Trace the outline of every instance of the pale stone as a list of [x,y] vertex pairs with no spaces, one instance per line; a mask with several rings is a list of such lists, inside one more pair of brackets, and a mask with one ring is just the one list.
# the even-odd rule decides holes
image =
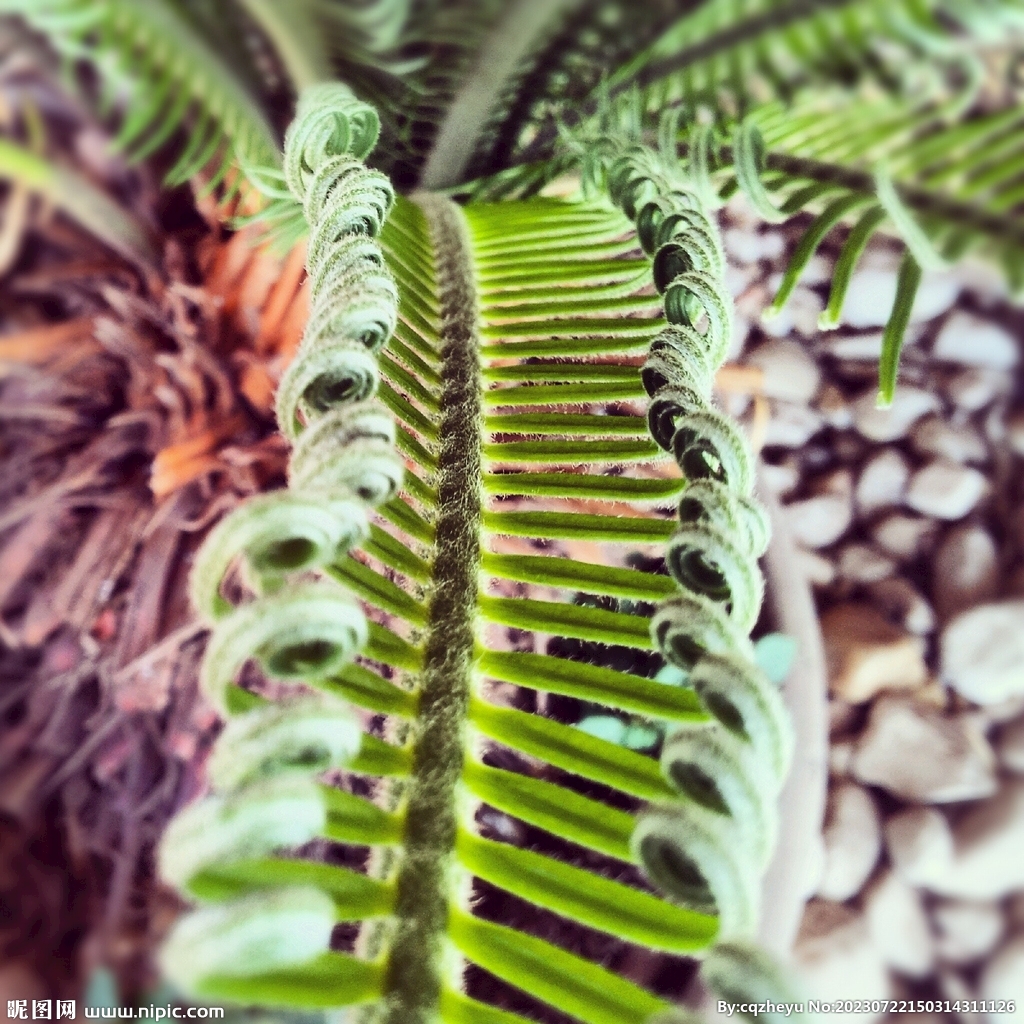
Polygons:
[[932,572],[934,604],[940,616],[946,619],[976,604],[991,600],[997,594],[999,579],[999,559],[996,545],[989,533],[980,527],[964,525],[950,530],[940,543],[935,553]]
[[957,463],[985,463],[988,458],[988,447],[982,435],[973,427],[968,424],[957,426],[938,416],[930,416],[914,425],[911,437],[914,449],[924,457],[941,457]]
[[872,940],[888,965],[898,973],[914,978],[921,978],[929,974],[934,960],[933,941],[927,915],[919,893],[898,875],[890,871],[886,873],[871,886],[865,897],[864,908]]
[[783,401],[805,404],[811,401],[820,386],[821,373],[816,362],[804,346],[793,341],[774,339],[755,347],[746,357],[746,362],[762,370],[762,391],[765,396]]
[[1000,732],[996,746],[998,758],[1003,768],[1011,772],[1024,774],[1024,717],[1005,726]]
[[901,560],[909,561],[918,557],[929,547],[936,532],[936,526],[932,520],[904,514],[891,514],[873,526],[871,533],[875,544],[883,551]]
[[933,911],[937,934],[937,951],[940,958],[954,964],[970,964],[985,956],[993,949],[1005,930],[1004,914],[997,904],[990,902],[947,900],[937,904]]
[[810,497],[787,504],[783,511],[794,539],[804,547],[814,549],[828,546],[840,538],[850,526],[853,517],[852,498],[852,476],[847,470],[841,470],[818,482],[817,493]]
[[921,686],[927,678],[927,669],[924,659],[924,643],[920,637],[913,636],[896,627],[870,605],[862,603],[847,603],[833,607],[822,616],[821,623],[832,693],[851,703],[864,703],[883,690]]
[[869,514],[882,508],[900,505],[910,476],[910,467],[906,460],[895,448],[885,448],[867,461],[860,471],[855,490],[855,499],[858,511],[862,515]]
[[979,705],[998,703],[1024,693],[1024,600],[1010,600],[981,605],[957,615],[943,630],[940,642],[940,660],[942,676],[951,686],[968,699]]
[[954,840],[946,817],[933,807],[913,807],[896,814],[887,820],[884,827],[885,844],[893,866],[911,885],[928,888],[935,878],[941,878],[949,872],[954,858]]
[[790,456],[780,463],[762,462],[759,472],[760,479],[773,493],[779,496],[783,496],[791,492],[797,485],[800,479],[799,464]]
[[[824,336],[819,343],[819,351],[842,361],[865,362],[877,366],[882,354],[884,335],[882,331],[846,335],[840,334]],[[905,351],[918,343],[923,334],[923,327],[919,324],[910,324],[905,334],[903,346]]]
[[883,336],[881,331],[858,334],[838,334],[826,337],[821,344],[821,351],[837,359],[858,361],[862,360],[876,363],[881,356]]
[[813,585],[819,587],[829,586],[835,580],[835,568],[832,561],[816,552],[797,547],[795,551],[795,571]]
[[914,587],[910,582],[900,577],[893,577],[874,584],[869,588],[869,596],[877,608],[886,616],[900,625],[913,635],[925,636],[933,632],[936,626],[936,616],[930,604]]
[[1003,302],[1011,297],[1010,286],[1006,275],[996,262],[974,255],[969,255],[956,262],[956,275],[966,289],[972,292],[987,305],[997,302]]
[[[858,328],[879,327],[887,323],[891,315],[896,294],[899,256],[871,252],[866,255],[852,276],[843,307],[843,322]],[[927,321],[943,313],[953,305],[962,287],[954,274],[929,272],[923,275],[911,313],[911,320],[916,322]]]
[[826,383],[819,391],[816,406],[826,424],[838,430],[845,430],[853,426],[853,412],[842,391],[832,383]]
[[979,981],[979,995],[983,1000],[1014,1000],[1015,1008],[1014,1012],[988,1013],[988,1019],[995,1024],[1010,1024],[1010,1022],[1019,1022],[1024,1014],[1024,933],[1018,935],[999,950],[983,971]]
[[879,786],[904,799],[924,803],[943,803],[977,799],[992,794],[997,788],[994,753],[976,723],[966,716],[947,717],[935,710],[901,698],[883,697],[874,702],[867,726],[859,741],[853,764],[853,774],[863,783]]
[[998,900],[1024,887],[1024,859],[1020,852],[1024,845],[1024,780],[1006,781],[996,795],[972,805],[952,829],[940,814],[930,820],[893,823],[911,813],[907,811],[886,823],[885,832],[890,854],[897,869],[912,883],[941,895],[984,901]]
[[[776,315],[763,315],[761,324],[763,332],[773,338],[783,338],[794,331],[806,338],[813,338],[819,333],[818,320],[824,308],[824,300],[815,292],[805,287],[796,287],[782,308]],[[769,286],[774,293],[778,287],[769,279]]]
[[805,445],[812,437],[823,429],[824,423],[819,414],[808,406],[791,402],[775,401],[772,405],[772,409],[764,436],[764,447],[776,446],[790,448],[799,448]]
[[906,496],[906,502],[909,507],[923,514],[946,520],[959,520],[971,511],[986,492],[988,485],[985,476],[978,470],[938,458],[916,472],[911,479]]
[[855,425],[862,435],[876,442],[887,442],[899,439],[907,435],[914,423],[927,414],[937,411],[940,407],[940,400],[931,392],[916,387],[899,387],[891,405],[885,408],[877,408],[877,390],[873,388],[861,394],[852,404]]
[[950,315],[943,325],[936,338],[932,353],[933,358],[940,361],[1003,370],[1012,369],[1020,360],[1019,341],[1001,326],[958,309]]
[[723,280],[729,293],[734,299],[739,297],[751,284],[758,276],[758,267],[748,265],[739,265],[733,262],[728,262],[723,270]]
[[969,412],[979,411],[987,406],[1006,390],[1007,385],[1006,374],[999,371],[977,367],[968,367],[954,373],[948,380],[946,386],[946,393],[952,403],[959,408]]
[[788,304],[794,327],[797,333],[808,339],[816,337],[819,332],[819,320],[825,304],[821,296],[816,292],[806,287],[797,287],[794,291]]
[[785,240],[781,234],[774,232],[760,233],[756,231],[732,226],[724,232],[723,238],[726,254],[738,263],[745,264],[753,263],[763,259],[776,259],[785,251]]
[[896,566],[893,560],[866,544],[854,543],[844,546],[839,553],[837,561],[837,572],[840,578],[854,583],[869,584],[884,580],[894,575]]
[[807,286],[831,282],[833,275],[833,261],[820,253],[812,257],[807,263],[800,277],[801,284]]
[[850,497],[839,494],[823,494],[790,503],[783,508],[791,531],[797,542],[809,548],[819,548],[829,546],[843,535],[853,519]]
[[763,281],[756,281],[736,299],[734,313],[745,320],[752,322],[758,322],[770,299],[769,292]]
[[881,824],[877,808],[869,792],[854,782],[844,782],[833,788],[829,795],[826,822],[823,832],[825,862],[817,893],[821,898],[843,902],[860,891],[878,860],[881,848]]
[[[815,899],[808,905],[792,955],[793,967],[808,997],[825,1001],[886,999],[892,994],[892,983],[883,959],[872,941],[866,919],[843,905]],[[828,1014],[828,1020],[834,1024],[867,1024],[879,1018],[882,1014],[837,1012]]]

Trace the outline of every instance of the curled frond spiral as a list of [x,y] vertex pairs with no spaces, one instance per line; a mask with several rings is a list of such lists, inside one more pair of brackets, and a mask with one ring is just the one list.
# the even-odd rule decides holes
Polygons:
[[190,582],[193,607],[209,621],[220,619],[232,609],[231,603],[221,595],[221,588],[231,563],[241,556],[246,581],[257,593],[271,589],[289,573],[321,567],[348,550],[366,536],[368,526],[365,505],[353,495],[339,495],[329,503],[288,492],[273,492],[247,501],[222,520],[207,537],[195,560]]
[[[395,198],[388,179],[360,163],[378,137],[378,115],[341,85],[319,85],[304,93],[286,140],[284,179],[313,229],[307,264],[312,284],[312,312],[297,356],[282,382],[276,403],[281,430],[295,445],[289,468],[289,489],[255,497],[237,508],[211,532],[196,560],[190,587],[195,608],[213,627],[200,675],[201,689],[224,716],[241,709],[221,734],[209,763],[213,793],[186,808],[171,822],[159,850],[160,875],[199,899],[216,901],[182,918],[165,945],[161,961],[170,980],[198,992],[213,982],[230,991],[232,979],[280,972],[327,954],[338,909],[330,893],[349,878],[342,870],[273,857],[276,852],[308,842],[337,826],[356,839],[387,829],[388,815],[357,797],[318,784],[315,774],[353,762],[367,743],[348,708],[325,693],[293,693],[280,704],[264,704],[235,685],[246,662],[258,660],[267,676],[314,687],[340,672],[367,642],[370,628],[360,605],[334,582],[292,576],[335,563],[369,534],[368,509],[392,497],[402,481],[404,465],[394,448],[396,428],[389,414],[371,401],[379,385],[375,356],[396,325],[398,296],[376,238]],[[242,582],[256,596],[235,605],[222,591],[236,564]],[[234,900],[231,871],[242,873],[259,891]]]
[[180,919],[165,942],[160,959],[165,975],[194,990],[201,990],[202,982],[212,976],[245,977],[304,963],[328,946],[335,921],[334,904],[326,894],[312,887],[290,887],[282,889],[253,893],[233,902],[205,907]]
[[300,95],[294,119],[286,133],[284,171],[290,193],[304,202],[309,181],[331,158],[350,155],[361,162],[375,146],[380,130],[379,116],[372,107],[358,100],[348,88],[338,83],[324,83],[307,88]]
[[326,818],[325,805],[317,784],[305,773],[290,773],[260,781],[227,795],[210,795],[186,808],[169,825],[159,851],[160,874],[165,879],[183,889],[206,867],[265,855],[277,849],[307,842],[323,830]]
[[325,678],[345,665],[366,641],[368,628],[360,607],[339,588],[325,582],[295,584],[280,592],[237,607],[217,622],[210,639],[200,675],[200,684],[209,700],[223,711],[227,711],[227,693],[244,664],[251,658],[257,659],[268,674],[276,678],[306,681]]
[[212,787],[222,791],[234,790],[254,778],[286,768],[297,767],[311,771],[343,766],[358,753],[361,732],[343,704],[323,694],[312,694],[284,704],[268,704],[232,718],[227,724],[211,757],[208,772]]
[[[636,224],[640,245],[653,259],[653,274],[669,325],[653,341],[640,378],[651,399],[647,420],[656,443],[673,454],[689,484],[680,503],[680,527],[670,540],[665,561],[681,592],[661,602],[651,622],[652,638],[667,661],[682,668],[711,717],[710,722],[682,724],[667,736],[662,753],[662,772],[682,799],[655,805],[639,818],[632,840],[633,849],[654,883],[689,909],[719,914],[719,938],[727,940],[751,934],[757,922],[759,880],[771,855],[777,824],[776,799],[791,758],[791,730],[779,693],[753,663],[749,634],[759,615],[764,583],[756,562],[769,541],[766,513],[751,496],[754,475],[751,451],[736,423],[711,406],[712,374],[725,358],[732,332],[732,303],[723,279],[724,259],[705,180],[709,133],[698,135],[696,178],[686,179],[672,156],[625,143],[595,146],[587,175],[606,184],[612,199]],[[763,145],[753,126],[742,126],[737,139],[737,173],[741,184],[771,209],[762,212],[778,220],[759,179]]]

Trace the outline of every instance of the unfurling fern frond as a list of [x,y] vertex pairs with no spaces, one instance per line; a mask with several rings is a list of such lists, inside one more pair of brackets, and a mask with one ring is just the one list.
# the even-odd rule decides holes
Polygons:
[[661,446],[672,451],[691,485],[683,495],[681,527],[669,541],[666,563],[682,591],[662,604],[652,620],[652,631],[666,660],[689,672],[690,682],[714,721],[680,727],[667,738],[661,758],[666,777],[688,800],[645,813],[632,840],[650,876],[675,898],[697,909],[719,913],[721,938],[745,935],[757,920],[758,881],[774,845],[775,799],[788,768],[792,738],[778,692],[754,665],[747,635],[758,617],[763,585],[756,561],[768,543],[765,513],[750,497],[753,479],[749,449],[732,422],[710,406],[710,379],[724,358],[731,338],[731,302],[722,282],[724,264],[715,226],[703,206],[699,191],[671,164],[638,146],[606,159],[605,173],[612,198],[636,223],[641,246],[654,257],[655,279],[671,326],[655,339],[643,379],[651,394],[650,431]]
[[[214,627],[201,674],[202,688],[223,714],[243,709],[226,727],[210,765],[214,793],[176,817],[161,844],[161,875],[212,904],[180,920],[163,951],[163,964],[170,978],[199,991],[214,977],[229,979],[263,975],[316,959],[328,946],[337,910],[331,896],[348,885],[350,872],[325,866],[311,875],[294,862],[272,859],[275,850],[308,842],[330,826],[332,813],[346,819],[350,830],[374,818],[374,808],[360,813],[360,798],[333,797],[311,774],[356,761],[365,745],[349,709],[326,693],[267,707],[234,685],[244,664],[255,657],[271,678],[316,682],[342,670],[367,642],[368,625],[362,609],[340,588],[325,581],[287,582],[295,572],[329,565],[368,533],[367,508],[392,496],[401,482],[402,464],[393,450],[394,424],[386,412],[366,401],[366,388],[340,387],[337,360],[323,363],[322,353],[338,342],[373,353],[394,325],[397,299],[376,239],[394,197],[386,178],[360,164],[376,138],[376,115],[338,84],[314,88],[290,137],[285,179],[319,237],[320,264],[344,267],[347,273],[324,277],[322,265],[312,267],[314,317],[293,366],[291,386],[282,390],[281,420],[294,444],[289,491],[256,497],[238,508],[211,533],[198,556],[192,579],[193,604]],[[235,605],[222,592],[238,560],[254,599]],[[367,277],[386,285],[375,292],[370,328],[360,300]],[[247,892],[246,865],[255,865],[254,892]],[[371,362],[367,372],[375,384],[377,371]]]
[[[791,753],[790,727],[777,691],[753,664],[748,636],[762,600],[757,560],[769,538],[764,512],[752,497],[751,456],[737,427],[713,407],[709,393],[732,331],[719,238],[696,187],[654,152],[603,139],[595,172],[639,229],[607,204],[543,200],[464,209],[432,194],[392,203],[386,182],[346,151],[358,106],[342,89],[305,97],[284,158],[289,187],[309,218],[312,313],[299,354],[278,395],[281,427],[294,442],[288,491],[243,505],[211,533],[193,571],[193,600],[214,626],[202,673],[206,693],[231,717],[211,760],[212,794],[180,814],[161,846],[162,874],[202,903],[171,935],[163,959],[171,975],[203,996],[277,1005],[359,1006],[359,1019],[394,1024],[524,1023],[527,1018],[481,1002],[464,969],[470,965],[586,1024],[636,1024],[668,1009],[663,999],[566,949],[563,941],[585,928],[668,955],[703,955],[714,942],[752,934],[759,879],[773,845],[776,795]],[[573,714],[557,718],[526,711],[537,693],[628,711],[668,725],[660,762],[575,728]],[[239,684],[251,658],[274,680],[308,683],[315,693],[269,705]],[[556,924],[493,924],[484,907],[488,886],[504,890]],[[312,839],[370,846],[365,875],[314,859]],[[522,849],[486,823],[498,819],[536,830],[538,841]],[[667,541],[669,575],[634,569],[631,548],[657,555]],[[329,948],[330,917],[360,924],[354,947]],[[665,658],[687,672],[685,688],[653,680]],[[256,942],[261,951],[245,962],[201,951],[219,941],[241,956]],[[369,403],[361,374],[376,359],[369,386],[394,420]],[[341,699],[371,714],[359,736]],[[341,767],[348,788],[316,781],[314,774]],[[646,286],[652,270],[664,296],[667,323]],[[374,250],[378,230],[394,284]],[[595,542],[607,557],[585,560]],[[315,569],[332,580],[293,576]]]

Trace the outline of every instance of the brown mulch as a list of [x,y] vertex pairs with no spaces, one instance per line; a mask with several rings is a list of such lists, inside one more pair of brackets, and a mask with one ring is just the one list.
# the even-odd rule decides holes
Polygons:
[[[221,226],[230,210],[183,190],[163,194],[144,172],[107,157],[88,166],[95,180],[155,227],[164,247],[159,268],[134,267],[113,256],[52,209],[0,192],[10,253],[0,270],[0,903],[0,997],[75,997],[95,964],[111,966],[127,999],[151,986],[145,957],[178,908],[173,896],[153,881],[152,850],[169,816],[201,786],[202,755],[216,730],[216,718],[197,694],[196,677],[204,636],[187,605],[185,584],[192,554],[204,527],[247,495],[283,484],[285,447],[273,428],[272,397],[277,378],[297,344],[307,309],[301,250],[282,260],[260,248],[252,228],[232,234]],[[57,159],[76,160],[101,129],[30,76],[32,96],[44,95],[48,143]],[[17,138],[22,127],[16,111],[0,127]],[[27,95],[26,88],[5,91],[5,103]]]

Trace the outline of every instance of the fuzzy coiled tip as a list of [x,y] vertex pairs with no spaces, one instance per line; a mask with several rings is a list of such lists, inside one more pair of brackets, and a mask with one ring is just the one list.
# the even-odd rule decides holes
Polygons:
[[161,951],[159,959],[164,977],[186,991],[201,992],[203,983],[217,977],[252,977],[305,963],[328,950],[335,921],[335,906],[329,896],[313,887],[297,886],[254,893],[229,903],[205,906],[180,918],[173,928]]
[[667,738],[661,757],[662,770],[666,778],[686,798],[715,813],[731,818],[744,838],[744,852],[734,851],[734,856],[744,856],[749,849],[759,870],[765,866],[775,843],[777,828],[777,815],[775,805],[776,788],[774,779],[765,780],[754,748],[736,735],[711,723],[691,723],[678,728]]
[[363,403],[331,411],[318,419],[298,437],[289,466],[289,483],[298,493],[325,494],[345,490],[356,494],[369,505],[380,505],[396,495],[404,477],[404,462],[395,449],[395,425],[386,411],[372,403]]
[[631,841],[634,854],[650,879],[674,901],[697,912],[718,914],[720,938],[749,935],[756,925],[759,901],[757,868],[746,858],[735,854],[743,846],[743,834],[733,819],[690,801],[650,809],[639,816]]
[[212,787],[221,793],[235,790],[259,777],[298,768],[311,773],[345,765],[359,752],[362,734],[360,726],[346,706],[325,694],[311,694],[280,704],[272,704],[257,708],[229,720],[220,736],[209,761],[208,772]]
[[362,162],[347,156],[329,158],[311,173],[302,193],[303,209],[311,229],[310,250],[319,252],[323,246],[337,244],[348,236],[365,236],[376,238],[395,200],[394,189],[386,175],[366,168]]
[[767,769],[766,778],[773,777],[776,793],[786,776],[792,760],[794,745],[793,727],[781,695],[764,673],[750,659],[726,651],[706,654],[694,665],[689,682],[708,711],[724,728],[740,736],[752,745]]
[[738,631],[723,608],[714,602],[697,594],[681,593],[668,598],[661,603],[651,620],[651,635],[656,645],[668,661],[688,671],[708,652],[724,654],[737,651],[752,657],[752,647],[747,637]]
[[310,349],[342,339],[358,341],[373,353],[380,351],[397,324],[398,293],[390,273],[384,269],[369,267],[353,268],[329,282],[329,286],[316,294],[302,343]]
[[277,418],[282,431],[289,440],[294,441],[306,426],[319,416],[347,405],[369,400],[375,395],[379,384],[377,363],[372,354],[362,342],[343,339],[322,345],[309,353],[301,352],[289,367],[279,385],[276,401]]
[[190,580],[191,600],[196,611],[212,623],[230,612],[233,606],[221,593],[225,577],[234,561],[240,558],[243,563],[243,581],[258,593],[274,588],[287,574],[324,566],[339,557],[366,536],[369,528],[365,509],[354,497],[340,498],[332,503],[312,501],[283,490],[252,498],[236,508],[211,531],[197,554]]
[[302,844],[322,833],[326,822],[326,810],[320,788],[306,772],[290,772],[262,780],[227,795],[210,795],[186,807],[170,823],[161,841],[158,853],[158,867],[161,878],[180,889],[187,889],[190,881],[208,867],[266,855],[280,848]]
[[689,387],[703,396],[709,393],[713,384],[714,367],[703,337],[690,327],[674,325],[665,328],[652,340],[647,358],[641,370],[641,380],[646,391],[653,398],[663,387],[676,386]]
[[750,557],[756,559],[766,551],[770,537],[770,525],[764,508],[754,499],[735,493],[725,484],[717,480],[708,478],[689,482],[678,506],[680,523],[689,526],[706,526],[728,535],[732,543]]
[[373,107],[357,99],[348,87],[337,81],[309,86],[300,95],[293,120],[285,136],[285,176],[291,191],[300,199],[304,196],[308,181],[315,169],[331,157],[349,155],[361,160],[371,152],[377,141],[380,129],[379,116]]
[[221,713],[227,715],[227,690],[249,658],[256,658],[271,677],[314,682],[333,674],[351,659],[366,642],[368,635],[366,618],[358,604],[332,583],[316,582],[298,584],[234,609],[217,623],[212,633],[200,674],[200,686]]
[[692,591],[728,606],[730,617],[742,631],[748,632],[756,622],[763,598],[764,582],[755,560],[734,543],[731,534],[708,525],[693,527],[683,525],[670,539],[666,553],[666,564],[671,574],[684,590]]
[[677,417],[671,447],[677,463],[688,480],[714,480],[728,485],[731,490],[744,497],[750,496],[754,479],[753,458],[741,430],[733,421],[716,410],[709,407]]

